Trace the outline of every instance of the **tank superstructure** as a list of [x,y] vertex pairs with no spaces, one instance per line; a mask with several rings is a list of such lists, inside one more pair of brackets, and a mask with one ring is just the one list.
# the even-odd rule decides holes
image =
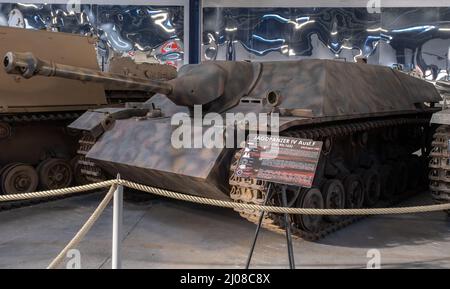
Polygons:
[[[98,82],[111,82],[157,93],[145,103],[131,103],[121,109],[104,109],[88,111],[70,126],[85,132],[91,145],[86,152],[87,161],[94,163],[111,176],[120,173],[123,178],[188,194],[260,204],[264,202],[268,184],[257,180],[240,178],[234,173],[242,151],[232,148],[174,147],[171,137],[179,125],[171,123],[175,114],[184,113],[191,121],[201,104],[201,115],[208,113],[247,113],[278,114],[281,135],[324,141],[324,146],[312,189],[277,184],[277,191],[288,189],[290,206],[328,208],[376,206],[380,199],[391,200],[424,182],[427,177],[421,175],[426,165],[423,137],[429,133],[428,121],[434,111],[433,105],[442,99],[432,84],[386,67],[324,60],[308,60],[258,63],[213,61],[181,67],[177,78],[166,82],[152,81],[104,73],[94,74],[87,70],[54,64],[50,68],[47,62],[28,55],[8,54],[3,64],[9,72],[26,76],[35,75],[49,75]],[[346,218],[311,216],[297,216],[292,219],[293,232],[299,237],[315,239],[350,222]],[[284,220],[276,215],[270,215],[264,221],[263,226],[274,231],[282,231]],[[253,222],[259,218],[256,212],[240,211],[241,216]],[[194,128],[200,126],[193,120],[192,140],[203,137],[203,131]],[[412,154],[420,149],[424,152],[423,158]],[[278,204],[277,192],[269,202]]]

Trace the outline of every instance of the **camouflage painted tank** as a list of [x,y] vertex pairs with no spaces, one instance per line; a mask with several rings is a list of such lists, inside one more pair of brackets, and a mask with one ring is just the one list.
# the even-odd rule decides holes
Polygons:
[[[207,113],[255,113],[269,115],[279,113],[279,129],[281,135],[323,141],[323,147],[312,189],[280,184],[275,187],[275,191],[269,202],[279,206],[279,191],[288,190],[288,204],[293,207],[346,208],[373,207],[395,199],[425,183],[426,150],[423,137],[429,133],[429,119],[435,110],[432,105],[442,99],[433,85],[386,67],[324,60],[310,60],[258,63],[213,61],[181,67],[176,79],[165,82],[152,81],[99,72],[60,64],[51,64],[30,54],[9,53],[3,61],[8,73],[19,74],[27,78],[37,75],[43,75],[97,82],[120,84],[125,87],[157,93],[145,103],[130,103],[125,108],[90,110],[69,126],[86,134],[81,151],[86,152],[86,161],[97,170],[86,170],[88,174],[97,177],[119,173],[126,179],[183,193],[221,199],[232,199],[238,202],[263,204],[269,183],[253,179],[240,178],[235,172],[241,155],[241,149],[227,148],[186,147],[176,148],[172,141],[173,132],[179,128],[179,123],[172,124],[174,117],[183,112],[189,122],[194,115],[200,104],[203,116]],[[310,216],[292,216],[290,224],[295,235],[307,239],[317,239],[334,230],[352,222],[353,218]],[[274,214],[264,217],[263,227],[282,233],[286,225],[280,216]],[[257,223],[259,213],[252,211],[239,211],[240,216]],[[192,139],[205,131],[193,119]],[[423,151],[422,157],[413,153]]]

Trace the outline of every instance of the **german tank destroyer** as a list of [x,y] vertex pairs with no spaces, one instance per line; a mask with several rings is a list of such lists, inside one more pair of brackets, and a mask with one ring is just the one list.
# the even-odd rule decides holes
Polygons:
[[[195,116],[200,104],[203,117],[212,112],[219,115],[255,113],[270,116],[279,115],[279,132],[284,136],[322,141],[323,145],[312,188],[303,188],[286,184],[277,184],[268,203],[280,206],[279,195],[282,190],[288,191],[288,206],[315,208],[357,208],[378,206],[404,195],[409,190],[416,190],[426,183],[426,155],[429,150],[424,140],[430,132],[429,121],[441,97],[432,84],[386,67],[315,59],[284,62],[240,62],[210,61],[199,64],[183,66],[178,73],[178,77],[166,82],[142,80],[138,78],[93,71],[89,69],[53,63],[38,59],[31,54],[10,53],[5,56],[3,65],[8,73],[21,75],[28,78],[39,75],[115,84],[156,94],[145,103],[131,103],[120,109],[99,109],[86,112],[69,127],[83,131],[90,139],[90,145],[85,157],[112,177],[119,172],[123,178],[157,187],[200,196],[246,203],[260,204],[264,202],[269,182],[239,177],[236,171],[242,152],[240,148],[206,147],[195,143],[195,137],[205,135]],[[310,216],[292,216],[288,224],[277,214],[268,214],[263,221],[263,227],[279,232],[289,224],[295,235],[307,239],[317,239],[334,230],[352,222],[353,218]],[[193,147],[173,145],[173,135],[180,127],[178,118],[181,114],[194,125],[190,135],[194,141]],[[238,211],[241,216],[252,222],[257,222],[259,213],[252,211]],[[215,123],[212,127],[225,129],[226,125]]]

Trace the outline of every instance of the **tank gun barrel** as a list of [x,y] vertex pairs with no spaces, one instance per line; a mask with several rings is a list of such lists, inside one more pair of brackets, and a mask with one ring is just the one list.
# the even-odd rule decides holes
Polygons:
[[108,73],[90,69],[55,63],[50,61],[43,60],[36,57],[31,53],[7,52],[3,59],[3,64],[5,71],[9,74],[17,74],[26,78],[30,78],[36,75],[51,77],[58,77],[83,81],[97,82],[107,84],[118,84],[131,90],[139,90],[168,95],[173,91],[172,85],[166,82],[144,79],[116,74]]

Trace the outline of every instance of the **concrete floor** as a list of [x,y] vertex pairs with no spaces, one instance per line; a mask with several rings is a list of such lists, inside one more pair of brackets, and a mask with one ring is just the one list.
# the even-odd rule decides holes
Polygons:
[[[124,225],[123,268],[243,268],[248,253],[255,226],[243,220],[234,211],[163,199],[157,199],[139,203],[126,203],[124,210]],[[367,253],[371,248],[380,250],[382,268],[450,268],[450,226],[445,214],[441,212],[412,215],[370,217],[329,236],[318,243],[297,240],[293,243],[297,268],[365,268],[368,261]],[[102,194],[97,193],[89,195],[76,197],[9,211],[0,212],[0,268],[45,268],[74,235],[89,216],[102,198]],[[109,206],[78,248],[81,254],[81,268],[110,268],[112,210]],[[285,237],[264,230],[259,239],[252,264],[254,268],[288,268]],[[400,205],[432,203],[426,193]]]

